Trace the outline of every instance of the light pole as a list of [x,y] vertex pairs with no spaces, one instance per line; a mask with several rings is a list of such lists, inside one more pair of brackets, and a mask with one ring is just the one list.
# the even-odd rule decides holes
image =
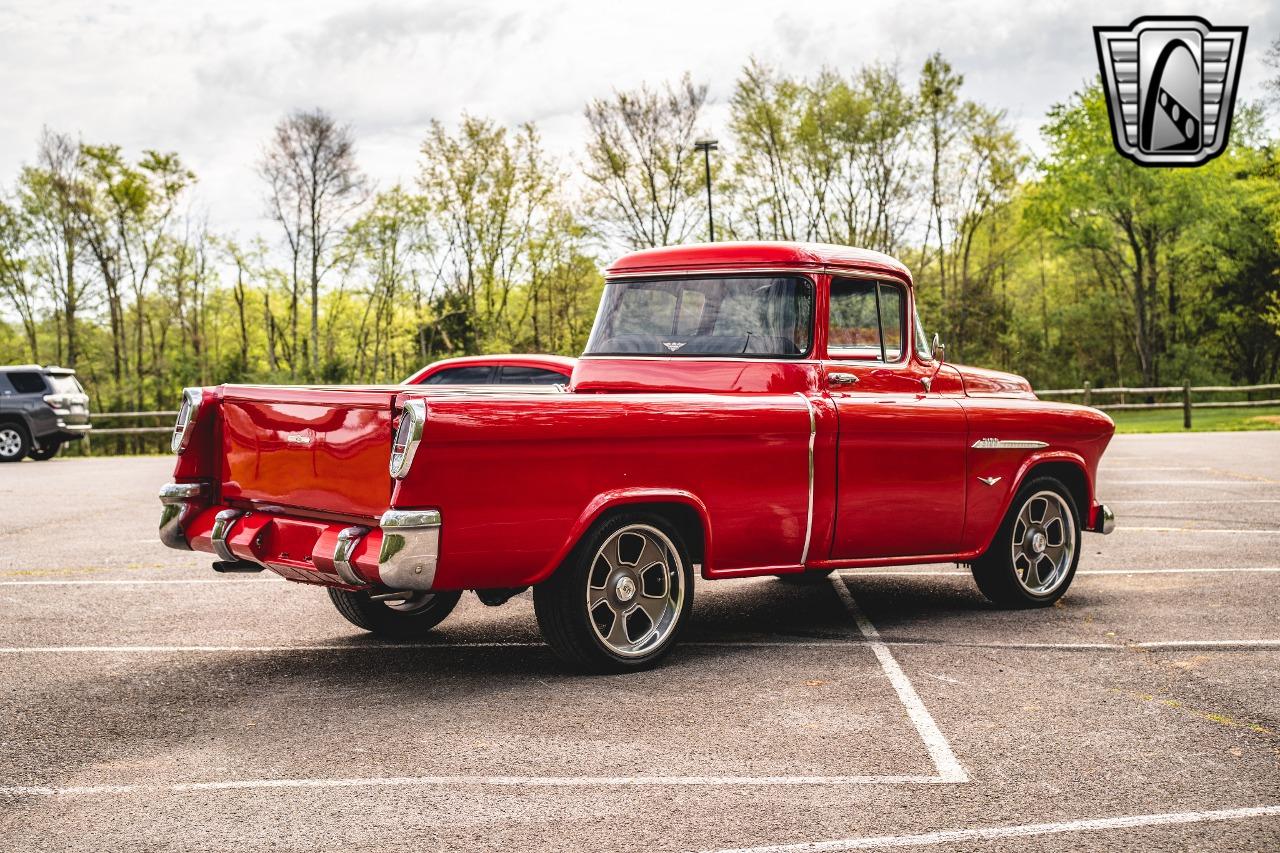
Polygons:
[[709,157],[711,150],[718,150],[718,140],[708,138],[695,141],[694,148],[704,154],[704,159],[708,208],[708,223],[710,242],[715,242],[714,223],[712,212],[712,189]]

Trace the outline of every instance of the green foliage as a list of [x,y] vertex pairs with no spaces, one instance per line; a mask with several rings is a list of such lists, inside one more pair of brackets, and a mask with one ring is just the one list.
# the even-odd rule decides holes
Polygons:
[[[117,145],[85,143],[48,131],[0,204],[0,362],[61,362],[78,368],[99,409],[168,409],[183,385],[224,382],[395,382],[437,357],[483,352],[532,351],[578,354],[586,341],[602,285],[600,262],[618,250],[701,238],[706,217],[702,161],[693,149],[708,89],[685,76],[675,84],[623,92],[587,104],[582,183],[544,151],[534,125],[507,127],[475,115],[427,125],[415,180],[370,194],[357,167],[353,131],[319,110],[291,113],[277,127],[258,170],[275,231],[267,241],[213,233],[193,211],[195,176],[176,153],[148,151],[133,159]],[[942,333],[951,359],[1021,372],[1038,387],[1274,381],[1280,369],[1280,154],[1257,107],[1241,106],[1227,153],[1199,169],[1141,168],[1115,153],[1101,89],[1090,84],[1050,111],[1043,128],[1045,157],[1032,163],[1001,110],[966,99],[963,75],[934,53],[914,79],[895,66],[876,64],[796,78],[752,60],[742,69],[729,100],[729,135],[712,159],[717,233],[738,238],[819,240],[893,252],[913,267],[924,325]]]

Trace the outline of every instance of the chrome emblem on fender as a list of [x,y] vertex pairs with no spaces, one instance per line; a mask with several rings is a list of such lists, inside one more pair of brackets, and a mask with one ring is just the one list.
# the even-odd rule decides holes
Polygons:
[[1151,16],[1138,18],[1128,27],[1094,27],[1097,53],[1107,101],[1115,147],[1125,157],[1143,166],[1199,166],[1222,153],[1228,140],[1247,27],[1213,27],[1203,18]]
[[993,477],[978,477],[979,481],[989,486],[993,486],[1000,481],[1003,477],[995,476]]
[[302,433],[295,434],[290,434],[285,438],[288,443],[300,445],[308,445],[312,443],[312,438],[310,434]]
[[1005,440],[993,437],[985,437],[977,440],[970,447],[974,449],[1036,449],[1048,446],[1047,442],[1035,440]]

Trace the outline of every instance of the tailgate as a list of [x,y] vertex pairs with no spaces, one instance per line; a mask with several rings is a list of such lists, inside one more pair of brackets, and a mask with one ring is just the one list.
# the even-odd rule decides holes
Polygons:
[[223,499],[249,501],[362,517],[376,517],[388,508],[393,483],[388,472],[395,399],[401,388],[313,388],[266,386],[223,386],[221,407],[222,421],[221,475]]

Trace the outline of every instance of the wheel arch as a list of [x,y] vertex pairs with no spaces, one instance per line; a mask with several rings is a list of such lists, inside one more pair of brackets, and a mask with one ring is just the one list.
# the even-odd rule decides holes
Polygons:
[[701,499],[687,490],[654,488],[614,490],[600,494],[589,503],[574,523],[565,541],[550,560],[530,582],[535,583],[541,582],[553,574],[594,526],[621,512],[630,511],[645,511],[654,513],[668,519],[678,530],[694,564],[701,564],[702,577],[706,577],[711,558],[712,533],[708,511]]
[[988,550],[1018,493],[1027,482],[1038,476],[1051,476],[1062,482],[1067,488],[1076,504],[1081,527],[1087,527],[1090,519],[1093,490],[1093,479],[1083,457],[1076,453],[1064,449],[1033,454],[1024,460],[990,529],[980,540],[982,547],[975,552],[980,555]]

